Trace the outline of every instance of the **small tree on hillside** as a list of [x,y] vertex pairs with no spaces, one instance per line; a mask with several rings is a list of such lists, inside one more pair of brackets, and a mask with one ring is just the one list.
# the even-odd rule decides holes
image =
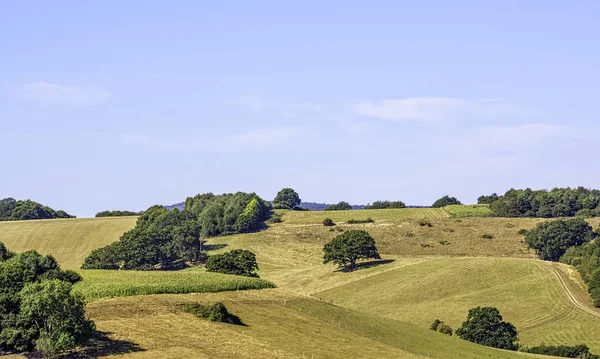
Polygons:
[[465,340],[473,342],[478,344],[496,348],[510,350],[518,350],[518,340],[516,328],[510,322],[504,322],[497,308],[491,307],[477,307],[469,310],[467,320],[463,323],[461,327],[456,330],[456,335]]
[[381,258],[375,245],[375,241],[366,231],[360,230],[349,230],[338,236],[330,242],[326,244],[323,249],[324,253],[324,264],[332,262],[340,267],[346,267],[352,272],[355,268],[357,260],[364,259],[379,259]]
[[528,247],[535,249],[541,260],[558,261],[568,248],[574,246],[579,246],[592,240],[595,236],[591,226],[584,220],[580,218],[566,220],[557,220],[539,223],[536,228],[527,232],[525,240]]
[[352,210],[352,206],[347,202],[343,201],[339,202],[339,203],[332,205],[329,206],[324,209],[325,211],[334,210]]
[[434,202],[435,203],[431,206],[434,208],[439,208],[444,207],[450,205],[458,205],[463,204],[455,197],[451,197],[447,195],[443,197]]
[[301,200],[298,193],[291,188],[285,188],[280,190],[275,198],[273,202],[274,208],[279,209],[293,209],[301,204]]
[[253,277],[259,277],[255,272],[259,269],[256,260],[255,254],[247,250],[236,249],[226,253],[209,256],[206,262],[206,270],[209,272],[215,272],[227,274],[239,275]]

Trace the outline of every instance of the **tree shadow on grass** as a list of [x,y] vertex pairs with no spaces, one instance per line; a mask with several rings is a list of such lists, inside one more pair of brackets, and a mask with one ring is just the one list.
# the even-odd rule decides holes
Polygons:
[[[385,259],[383,260],[375,260],[363,262],[360,262],[355,265],[354,271],[361,270],[373,267],[380,265],[387,264],[391,263],[395,261],[394,259]],[[337,270],[335,271],[338,272],[345,272],[343,273],[351,272],[349,267],[345,267]]]
[[204,244],[203,246],[206,251],[211,251],[220,249],[224,248],[228,246],[228,244]]
[[[144,351],[139,345],[131,341],[114,339],[113,339],[108,336],[112,333],[107,332],[95,331],[84,347],[80,348],[76,351],[61,356],[62,359],[86,359],[95,358],[112,355],[116,355]],[[35,358],[44,358],[36,353],[30,353],[25,356],[32,359]]]

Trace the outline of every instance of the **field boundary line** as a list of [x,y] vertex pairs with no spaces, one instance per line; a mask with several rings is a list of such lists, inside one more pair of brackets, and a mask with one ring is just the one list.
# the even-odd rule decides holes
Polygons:
[[585,305],[578,301],[558,271],[547,264],[543,264],[543,268],[544,267],[551,271],[558,280],[559,283],[570,302],[576,307],[587,313],[600,318],[600,312],[593,310]]

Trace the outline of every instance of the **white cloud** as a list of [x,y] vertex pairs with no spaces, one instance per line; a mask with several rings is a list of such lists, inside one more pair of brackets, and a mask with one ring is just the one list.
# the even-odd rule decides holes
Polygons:
[[46,105],[62,104],[77,105],[97,105],[107,101],[112,95],[108,92],[98,88],[90,87],[68,86],[41,81],[35,83],[22,85],[20,93],[26,100],[39,103]]
[[441,120],[454,115],[461,110],[465,109],[469,105],[467,101],[459,98],[445,97],[414,97],[403,99],[390,99],[377,102],[366,102],[358,104],[354,106],[354,111],[362,115],[384,119],[391,120],[410,121],[408,120],[429,121]]

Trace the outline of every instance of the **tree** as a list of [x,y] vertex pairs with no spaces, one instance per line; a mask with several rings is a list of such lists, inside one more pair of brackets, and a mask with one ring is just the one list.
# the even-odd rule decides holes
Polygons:
[[371,204],[372,205],[368,205],[364,208],[367,209],[376,209],[397,208],[405,208],[406,206],[404,202],[400,201],[395,201],[389,202],[391,201],[376,201]]
[[431,206],[434,208],[439,208],[451,205],[458,205],[463,204],[455,197],[450,197],[447,195],[443,197],[434,202],[435,203]]
[[258,277],[256,271],[259,269],[256,260],[255,254],[247,250],[236,249],[226,253],[209,256],[206,262],[206,270],[209,272],[215,272],[227,274],[239,275],[253,277]]
[[580,218],[566,220],[557,220],[539,223],[535,229],[528,231],[525,240],[528,247],[535,249],[541,260],[558,261],[562,255],[566,252],[569,247],[578,246],[591,241],[595,236],[591,226],[584,220]]
[[300,205],[301,201],[300,197],[299,197],[298,193],[291,188],[284,188],[278,192],[273,202],[274,208],[279,209],[287,209],[291,210],[295,208]]
[[26,285],[20,293],[21,301],[19,316],[19,320],[31,324],[31,328],[36,334],[35,346],[36,350],[49,357],[54,357],[59,353],[71,349],[87,340],[95,328],[93,322],[85,318],[84,301],[80,298],[71,294],[71,284],[64,281],[53,279],[55,280],[44,280],[40,282],[33,282]]
[[347,202],[343,201],[339,202],[339,203],[332,205],[329,206],[324,209],[325,211],[334,210],[352,210],[352,206]]
[[326,244],[323,249],[324,253],[324,264],[332,262],[339,267],[346,267],[352,272],[355,268],[357,260],[364,259],[379,259],[381,258],[376,247],[374,239],[365,231],[361,230],[349,230],[338,236],[330,242]]
[[478,204],[491,204],[496,201],[497,201],[499,197],[496,193],[492,193],[491,195],[483,195],[478,198],[477,203]]
[[478,344],[496,348],[510,350],[518,350],[518,340],[516,328],[510,323],[504,321],[497,308],[491,307],[477,307],[469,310],[467,320],[462,323],[461,327],[456,330],[456,333],[461,339],[473,342]]
[[0,201],[0,219],[9,219],[12,217],[12,213],[16,205],[16,200],[13,198],[6,198],[1,200]]

